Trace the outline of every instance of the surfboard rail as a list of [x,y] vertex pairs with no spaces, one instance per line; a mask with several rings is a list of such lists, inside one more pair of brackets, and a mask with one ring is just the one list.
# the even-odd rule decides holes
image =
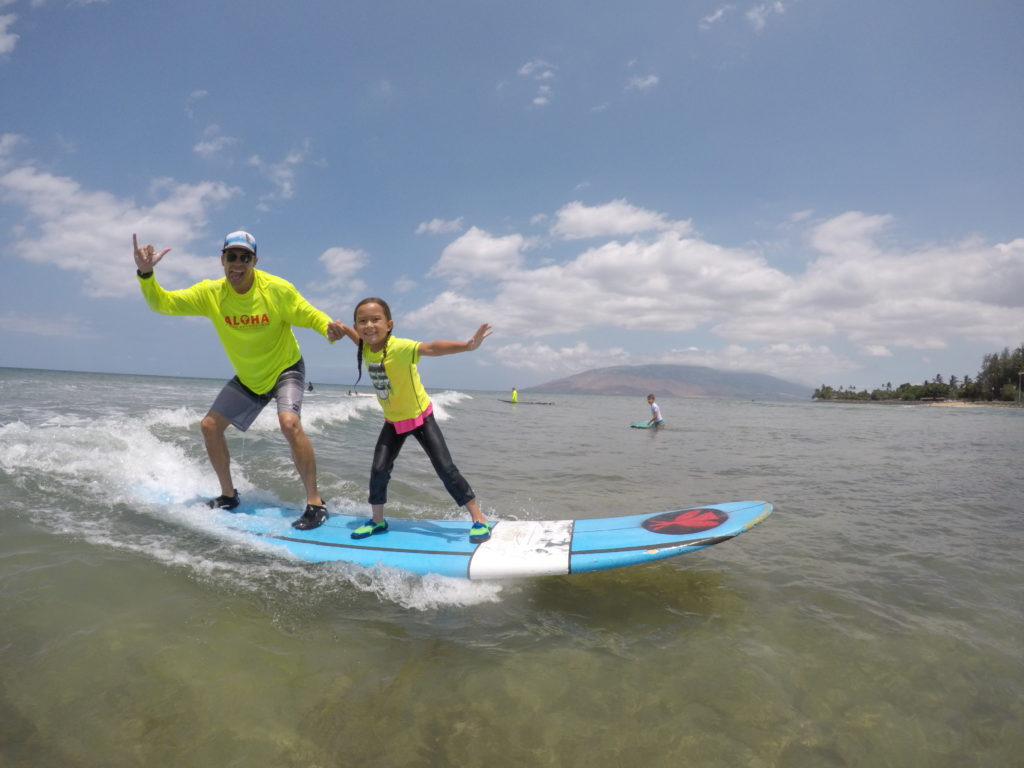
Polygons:
[[468,541],[469,521],[427,520],[389,517],[389,532],[365,539],[351,540],[350,532],[363,523],[366,517],[333,514],[322,527],[302,532],[289,526],[297,511],[243,503],[240,513],[218,512],[227,528],[248,533],[285,550],[289,555],[310,562],[346,562],[369,567],[382,566],[398,568],[422,575],[431,574],[470,579],[509,579],[550,575],[564,575],[636,565],[692,552],[723,543],[763,522],[774,511],[771,502],[743,501],[688,507],[658,513],[571,520],[497,520],[488,541],[477,545]]

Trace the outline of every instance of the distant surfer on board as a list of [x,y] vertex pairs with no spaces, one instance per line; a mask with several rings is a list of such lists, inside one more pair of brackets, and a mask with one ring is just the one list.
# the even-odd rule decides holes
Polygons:
[[334,341],[347,335],[348,327],[310,305],[290,282],[255,268],[258,261],[256,240],[249,232],[238,231],[227,234],[220,254],[224,277],[217,280],[205,280],[184,289],[169,291],[160,286],[154,275],[155,265],[172,249],[166,248],[157,252],[153,245],[139,246],[137,236],[133,233],[133,246],[139,284],[149,307],[160,314],[206,316],[211,320],[236,374],[224,386],[200,424],[207,453],[221,487],[221,495],[207,503],[212,508],[231,510],[241,503],[231,475],[229,449],[224,435],[229,424],[245,432],[270,400],[276,399],[280,429],[290,444],[293,461],[305,488],[306,510],[292,525],[303,530],[319,527],[329,516],[318,489],[315,454],[300,421],[306,367],[291,326],[310,328]]
[[664,425],[664,420],[662,416],[660,408],[656,402],[654,393],[647,396],[647,401],[650,407],[652,416],[648,423],[648,427],[660,427]]
[[383,299],[372,297],[359,301],[354,312],[354,327],[347,334],[358,345],[357,362],[360,379],[364,360],[379,402],[384,412],[385,422],[378,436],[372,463],[368,499],[373,516],[350,534],[354,540],[388,532],[388,525],[384,515],[388,486],[394,464],[407,438],[412,434],[426,452],[437,474],[457,505],[467,509],[473,521],[468,539],[476,544],[490,539],[492,525],[481,512],[473,491],[452,460],[444,438],[433,414],[431,401],[420,381],[416,364],[422,356],[440,356],[475,350],[491,332],[489,324],[482,324],[468,341],[446,341],[419,342],[392,336],[393,323],[390,307]]
[[516,388],[512,388],[511,395],[510,399],[511,403],[517,403],[518,401],[518,393]]

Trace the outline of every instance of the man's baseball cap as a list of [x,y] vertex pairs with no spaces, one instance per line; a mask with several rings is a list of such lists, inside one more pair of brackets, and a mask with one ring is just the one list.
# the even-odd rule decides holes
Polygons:
[[255,237],[250,233],[243,231],[235,231],[226,236],[223,244],[222,251],[232,248],[237,248],[251,251],[255,256],[257,252],[257,246]]

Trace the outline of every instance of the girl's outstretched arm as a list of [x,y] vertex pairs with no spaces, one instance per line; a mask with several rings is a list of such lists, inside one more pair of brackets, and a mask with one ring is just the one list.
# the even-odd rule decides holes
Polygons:
[[358,345],[360,341],[358,335],[355,330],[343,322],[335,320],[328,324],[327,331],[327,337],[332,343],[337,340],[346,336],[350,338],[354,343]]
[[477,330],[471,339],[462,342],[445,340],[438,340],[430,342],[422,342],[419,346],[419,355],[424,356],[440,356],[475,350],[479,347],[483,340],[492,333],[490,324],[484,323]]

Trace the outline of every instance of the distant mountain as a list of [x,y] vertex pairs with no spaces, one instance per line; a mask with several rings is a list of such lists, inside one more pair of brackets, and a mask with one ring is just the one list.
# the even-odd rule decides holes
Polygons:
[[644,396],[653,392],[656,396],[701,397],[712,397],[769,400],[809,400],[814,392],[812,388],[764,374],[721,371],[701,366],[660,364],[658,365],[618,366],[592,370],[521,390],[527,392],[559,394],[604,394]]

